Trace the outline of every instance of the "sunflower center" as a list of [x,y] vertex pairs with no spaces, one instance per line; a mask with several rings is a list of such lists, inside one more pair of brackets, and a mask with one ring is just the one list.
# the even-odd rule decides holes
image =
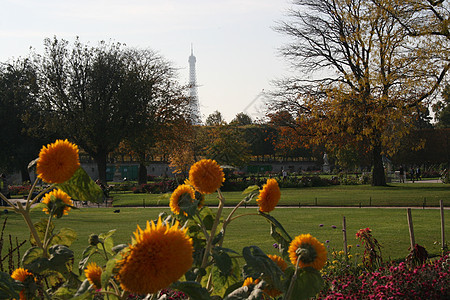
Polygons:
[[304,243],[300,245],[300,246],[296,251],[296,253],[299,257],[302,262],[306,264],[311,263],[315,260],[317,256],[317,252],[314,247],[310,244],[306,243]]

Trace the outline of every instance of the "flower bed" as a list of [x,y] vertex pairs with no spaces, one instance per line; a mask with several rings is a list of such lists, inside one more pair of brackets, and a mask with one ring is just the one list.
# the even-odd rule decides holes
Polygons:
[[432,262],[425,263],[419,266],[412,268],[404,262],[397,264],[393,264],[387,267],[382,267],[372,272],[362,272],[359,276],[351,273],[347,273],[334,277],[328,277],[327,282],[330,288],[326,291],[320,293],[317,299],[450,299],[450,258],[448,254]]

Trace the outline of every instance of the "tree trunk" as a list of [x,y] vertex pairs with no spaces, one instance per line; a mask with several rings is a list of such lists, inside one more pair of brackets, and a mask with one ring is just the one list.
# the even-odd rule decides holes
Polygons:
[[31,182],[31,180],[27,165],[22,165],[21,168],[21,174],[22,182]]
[[97,165],[99,177],[100,182],[106,185],[107,184],[106,169],[106,164],[107,156],[105,153],[104,155],[100,154],[95,157],[95,160],[97,164]]
[[146,184],[147,182],[147,170],[146,166],[142,163],[139,164],[138,177],[138,183],[141,184]]
[[372,186],[386,186],[386,182],[383,164],[381,152],[381,145],[375,145],[372,151],[373,166],[372,177]]

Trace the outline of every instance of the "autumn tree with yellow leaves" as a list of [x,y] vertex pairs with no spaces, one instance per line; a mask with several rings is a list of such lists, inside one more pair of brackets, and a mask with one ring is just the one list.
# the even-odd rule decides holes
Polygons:
[[[287,110],[293,117],[290,127],[295,128],[299,137],[306,143],[324,144],[330,150],[346,147],[354,147],[372,157],[373,186],[381,186],[386,184],[382,156],[386,154],[393,154],[398,147],[400,139],[407,134],[422,111],[426,109],[447,73],[448,67],[448,41],[445,35],[413,35],[402,23],[399,17],[386,8],[402,9],[398,1],[383,0],[382,6],[374,1],[354,0],[298,0],[293,2],[293,7],[288,13],[287,20],[280,22],[276,30],[289,37],[291,41],[281,48],[281,53],[293,66],[294,74],[277,82],[278,90],[274,93],[276,97],[271,106],[271,111]],[[419,18],[426,12],[415,11],[410,17]],[[448,21],[448,9],[442,11]]]

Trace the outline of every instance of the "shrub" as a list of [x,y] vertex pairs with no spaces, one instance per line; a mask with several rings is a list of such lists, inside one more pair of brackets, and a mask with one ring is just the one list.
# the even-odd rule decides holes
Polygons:
[[30,191],[30,187],[29,185],[25,186],[21,185],[22,186],[10,186],[9,189],[10,195],[28,195],[29,191]]

